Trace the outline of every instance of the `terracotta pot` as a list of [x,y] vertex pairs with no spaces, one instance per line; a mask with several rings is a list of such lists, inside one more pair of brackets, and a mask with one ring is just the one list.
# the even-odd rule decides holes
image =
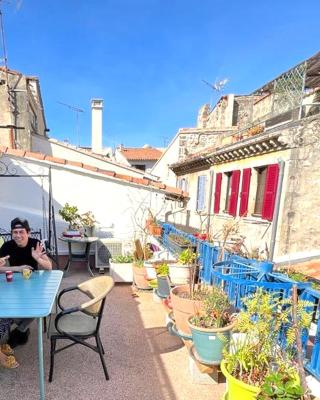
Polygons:
[[197,313],[202,311],[203,305],[203,301],[199,300],[192,300],[188,298],[183,298],[178,295],[184,293],[189,293],[189,285],[182,285],[174,287],[171,291],[171,299],[176,328],[180,335],[192,338],[192,334],[188,322],[189,317]]
[[162,235],[162,227],[158,225],[154,224],[152,224],[148,226],[148,231],[151,235],[156,236],[158,237]]
[[140,289],[150,289],[148,282],[147,278],[146,280],[147,273],[145,268],[143,267],[137,267],[134,263],[132,267],[133,271],[133,279],[136,286]]

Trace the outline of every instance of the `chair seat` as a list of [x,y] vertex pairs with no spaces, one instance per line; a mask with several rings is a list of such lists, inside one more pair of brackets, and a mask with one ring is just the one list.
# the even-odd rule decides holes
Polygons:
[[[97,318],[95,319],[91,316],[86,315],[80,312],[79,313],[69,314],[62,317],[59,321],[59,329],[70,334],[74,336],[84,336],[94,334],[98,320]],[[61,335],[55,328],[54,322],[56,315],[52,315],[52,321],[49,332],[49,336],[56,335]]]

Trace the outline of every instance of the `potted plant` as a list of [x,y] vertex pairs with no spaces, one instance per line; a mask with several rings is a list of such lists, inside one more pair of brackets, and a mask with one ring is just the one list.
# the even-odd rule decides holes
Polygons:
[[144,260],[139,259],[135,259],[132,265],[133,276],[133,280],[135,284],[138,289],[150,289],[149,284],[149,282],[147,278],[147,272],[145,267],[144,266]]
[[287,399],[300,399],[301,380],[298,373],[299,352],[297,353],[295,343],[298,332],[303,329],[308,329],[312,318],[312,312],[310,312],[311,303],[304,301],[294,302],[290,299],[281,299],[278,293],[267,293],[259,288],[255,294],[243,300],[245,309],[238,314],[235,328],[239,333],[237,337],[233,337],[228,348],[224,349],[221,369],[226,378],[228,390],[227,396],[228,400],[243,399],[268,399],[274,397],[268,397],[273,389],[272,381],[281,382],[286,393],[280,398]]
[[196,255],[192,248],[187,248],[182,251],[179,255],[177,263],[169,263],[169,273],[170,279],[173,285],[188,284],[190,280],[191,276],[191,264],[195,261]]
[[132,282],[133,280],[132,263],[133,265],[133,256],[131,255],[120,255],[113,257],[110,261],[110,276],[113,278],[114,282]]
[[170,294],[170,288],[169,271],[169,267],[168,263],[162,263],[156,268],[157,286],[157,295],[162,298],[167,298]]
[[80,219],[81,224],[84,230],[84,235],[87,237],[93,236],[93,227],[95,226],[96,220],[92,212],[91,211],[87,211],[86,213],[81,214]]
[[219,287],[212,287],[208,292],[203,302],[203,311],[192,316],[188,320],[189,326],[191,330],[195,356],[202,363],[213,365],[219,365],[221,361],[223,348],[229,340],[231,331],[235,323],[231,315],[232,307],[226,294]]
[[72,206],[68,204],[70,203],[66,203],[61,209],[58,210],[59,214],[62,218],[64,220],[68,223],[68,228],[64,234],[67,236],[81,236],[80,233],[79,228],[81,225],[81,219],[78,208],[77,206]]
[[170,250],[174,253],[179,254],[184,250],[188,249],[189,248],[195,250],[196,246],[188,239],[181,235],[170,233],[167,237]]

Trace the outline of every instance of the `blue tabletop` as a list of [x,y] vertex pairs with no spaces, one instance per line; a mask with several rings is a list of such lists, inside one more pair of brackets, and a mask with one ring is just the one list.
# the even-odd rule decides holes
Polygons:
[[55,270],[53,271],[34,271],[28,280],[23,279],[22,273],[14,273],[12,282],[7,283],[5,274],[0,274],[0,318],[37,318],[44,317],[50,314],[52,307],[62,279],[63,273],[60,271]]

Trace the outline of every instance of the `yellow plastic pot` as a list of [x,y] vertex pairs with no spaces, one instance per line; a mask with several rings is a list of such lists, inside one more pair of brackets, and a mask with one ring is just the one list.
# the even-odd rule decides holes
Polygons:
[[249,385],[233,377],[227,370],[223,360],[221,363],[221,370],[223,374],[226,378],[227,384],[227,393],[224,395],[224,399],[229,400],[256,400],[258,395],[260,391],[260,388],[255,386]]

